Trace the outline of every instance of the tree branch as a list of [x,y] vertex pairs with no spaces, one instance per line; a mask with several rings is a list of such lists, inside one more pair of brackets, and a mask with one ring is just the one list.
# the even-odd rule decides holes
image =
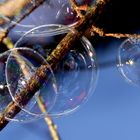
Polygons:
[[[48,126],[50,134],[53,140],[60,140],[60,136],[57,130],[56,126],[53,121],[51,117],[52,116],[47,115],[44,119],[46,123]],[[22,69],[22,71],[24,74],[25,75],[28,77],[30,76],[26,68],[25,68],[21,66],[25,66],[26,65],[22,58],[21,58],[19,53],[16,51],[15,53],[14,51],[14,56],[19,64],[21,69]],[[48,114],[47,113],[47,108],[45,104],[44,103],[43,99],[39,96],[37,98],[37,102],[40,109],[42,113]],[[10,49],[14,48],[14,45],[11,40],[7,37],[7,39],[6,37],[3,41],[5,45],[6,45],[8,49]]]
[[[66,54],[72,48],[74,43],[79,39],[80,39],[83,34],[85,33],[86,29],[92,26],[92,25],[95,21],[100,15],[104,10],[105,6],[109,3],[109,0],[97,0],[96,4],[88,10],[87,14],[82,18],[79,21],[75,28],[65,36],[55,49],[50,55],[47,59],[47,60],[51,66],[51,67],[53,70],[56,66],[63,58]],[[26,85],[26,88],[23,88],[20,93],[16,96],[15,95],[15,99],[21,106],[25,106],[28,102],[34,95],[39,89],[48,77],[48,71],[47,73],[48,67],[48,65],[43,65],[37,69],[34,76],[30,78]],[[2,130],[8,123],[9,121],[5,119],[7,118],[14,118],[21,110],[21,109],[16,103],[12,101],[7,107],[0,117],[0,130]]]

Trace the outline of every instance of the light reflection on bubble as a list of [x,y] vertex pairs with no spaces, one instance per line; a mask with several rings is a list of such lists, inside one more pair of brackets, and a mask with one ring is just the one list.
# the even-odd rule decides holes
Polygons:
[[83,37],[81,41],[83,43],[76,44],[79,46],[76,46],[65,56],[63,60],[58,67],[55,73],[59,89],[59,91],[60,95],[58,97],[54,107],[52,108],[51,112],[52,116],[57,116],[57,117],[71,113],[76,110],[84,103],[89,99],[90,95],[92,95],[96,86],[97,78],[98,73],[96,56],[94,51],[91,45],[87,39]]
[[118,55],[118,60],[117,65],[120,72],[125,79],[126,80],[130,83],[132,84],[139,85],[140,85],[140,39],[132,38],[130,38],[128,39],[123,42],[119,48]]
[[[0,114],[3,113],[3,112],[7,106],[12,100],[11,96],[10,95],[8,88],[9,85],[7,84],[5,74],[6,62],[9,55],[12,50],[11,50],[9,51],[8,51],[4,53],[0,54],[0,76],[1,74],[0,79]],[[32,115],[24,111],[22,111],[18,114],[17,114],[15,118],[11,119],[10,119],[11,121],[23,121],[28,120],[26,121],[33,120],[36,118],[36,119],[38,118],[34,115]],[[9,118],[5,118],[8,119],[9,121],[9,119]]]
[[[32,28],[34,27],[46,24],[59,24],[68,25],[72,25],[77,22],[78,18],[79,19],[76,13],[72,8],[70,3],[69,0],[44,0],[46,1],[42,4],[36,9],[28,16],[20,22],[20,24],[25,26],[26,27],[16,26],[13,30],[15,34],[20,36],[22,34],[27,33],[25,32]],[[81,5],[86,4],[90,6],[94,4],[95,0],[77,0],[78,4]]]
[[[5,72],[6,74],[6,80],[10,94],[14,102],[16,102],[16,104],[22,108],[22,110],[26,112],[27,113],[24,113],[19,116],[16,116],[14,119],[18,121],[25,121],[34,120],[48,114],[46,114],[42,113],[40,109],[36,100],[37,99],[39,95],[43,100],[45,105],[46,108],[47,106],[48,111],[52,108],[54,104],[56,99],[57,90],[56,88],[54,76],[51,69],[50,70],[49,65],[41,55],[34,50],[27,48],[16,48],[9,51],[9,55],[6,64]],[[21,106],[21,104],[13,97],[17,97],[16,96],[21,94],[19,93],[23,90],[22,89],[26,88],[26,85],[30,78],[35,74],[36,68],[37,68],[42,65],[40,64],[44,64],[48,65],[48,78],[46,82],[43,85],[38,92],[37,91],[31,100],[30,100],[26,106]],[[31,116],[28,118],[26,117]]]
[[[72,112],[78,108],[89,99],[90,95],[92,95],[96,86],[97,79],[98,73],[98,69],[95,51],[94,52],[93,47],[89,41],[84,37],[82,37],[82,39],[76,44],[64,58],[57,67],[54,71],[55,76],[57,83],[58,90],[58,94],[56,102],[53,107],[48,113],[53,116],[57,117],[62,115],[66,115]],[[52,24],[52,26],[48,25],[44,25],[36,28],[28,32],[22,37],[19,40],[16,44],[16,47],[24,47],[24,46],[35,49],[46,57],[46,58],[57,45],[62,38],[64,37],[65,33],[71,31],[71,29],[67,29],[63,26],[58,25],[54,25],[54,26],[58,26],[59,29],[58,34],[56,31],[53,35],[53,30],[48,32],[46,32],[50,29],[54,28]],[[38,48],[36,46],[37,44]]]

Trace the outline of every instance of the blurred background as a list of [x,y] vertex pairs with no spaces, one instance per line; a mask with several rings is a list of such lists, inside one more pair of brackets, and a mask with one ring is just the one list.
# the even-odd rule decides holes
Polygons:
[[[116,66],[116,63],[118,48],[124,39],[117,40],[119,39],[107,38],[100,38],[97,34],[95,37],[90,39],[96,51],[100,71],[96,89],[93,95],[86,104],[82,105],[80,109],[76,112],[70,115],[64,117],[56,118],[54,120],[58,127],[58,131],[60,135],[63,140],[76,140],[78,139],[83,140],[87,139],[106,140],[133,140],[140,140],[139,126],[140,128],[140,98],[139,87],[133,86],[127,83],[119,73]],[[138,0],[129,1],[125,0],[112,0],[112,3],[107,7],[106,11],[102,16],[96,23],[99,27],[104,28],[106,32],[131,33],[139,33],[140,29],[140,22],[139,7]],[[0,137],[1,140],[7,140],[12,137],[15,140],[28,140],[32,139],[37,140],[51,140],[51,137],[49,135],[48,129],[43,119],[30,123],[22,124],[12,122],[1,132]],[[14,36],[11,32],[10,37]],[[2,51],[6,51],[6,48],[1,50]]]

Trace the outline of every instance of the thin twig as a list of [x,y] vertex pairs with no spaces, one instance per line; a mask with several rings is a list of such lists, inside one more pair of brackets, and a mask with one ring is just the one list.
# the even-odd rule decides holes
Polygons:
[[120,39],[121,38],[140,38],[140,34],[129,34],[115,33],[106,33],[102,30],[104,29],[101,29],[93,25],[90,31],[91,35],[93,34],[93,36],[95,32],[96,33],[100,36],[103,37],[111,37]]
[[[49,113],[44,119],[46,123],[47,124],[51,135],[53,140],[60,140],[60,136],[57,130],[56,126],[53,121],[51,117],[50,118]],[[19,64],[21,69],[22,69],[22,71],[24,74],[25,75],[28,77],[30,77],[30,76],[26,68],[25,69],[25,65],[26,65],[24,60],[21,58],[19,53],[17,52],[19,51],[15,51],[14,54],[14,56]],[[37,98],[37,102],[42,113],[48,114],[47,113],[47,109],[44,103],[42,98],[39,96]],[[14,45],[11,40],[7,37],[7,38],[4,39],[3,42],[8,48],[9,49],[13,49],[14,47]]]
[[[60,137],[57,130],[57,127],[54,123],[51,117],[50,115],[49,117],[49,113],[44,119],[45,121],[48,125],[49,130],[52,138],[54,140],[60,140]],[[42,98],[40,97],[41,96],[37,97],[37,102],[41,111],[43,112],[41,113],[47,113],[46,109],[47,111],[47,109],[44,103]]]

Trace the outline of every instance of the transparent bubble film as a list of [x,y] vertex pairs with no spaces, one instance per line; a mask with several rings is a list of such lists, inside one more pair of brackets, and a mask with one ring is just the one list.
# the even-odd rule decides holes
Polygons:
[[[21,121],[27,121],[36,119],[41,117],[43,116],[48,114],[46,113],[42,113],[38,105],[37,99],[40,98],[43,100],[43,103],[45,107],[46,107],[48,111],[52,108],[56,100],[57,93],[56,84],[53,73],[49,65],[46,61],[39,53],[34,50],[27,48],[16,48],[9,51],[8,52],[8,57],[7,59],[5,68],[6,82],[8,86],[7,86],[13,101],[19,106],[22,108],[23,112],[20,116],[16,116],[14,119],[14,120]],[[24,89],[26,89],[26,85],[30,78],[34,76],[36,69],[42,65],[43,64],[48,65],[48,73],[49,75],[47,80],[42,85],[38,92],[36,92],[32,99],[26,105],[22,106],[20,102],[19,103],[16,97],[19,96],[20,96],[21,91]]]
[[[57,98],[55,103],[51,110],[47,111],[49,115],[56,117],[63,115],[66,115],[72,112],[78,108],[84,103],[85,103],[91,94],[93,93],[96,86],[97,77],[98,73],[98,69],[95,51],[94,52],[93,47],[89,41],[84,37],[82,37],[73,47],[69,52],[69,53],[65,55],[63,59],[56,67],[53,71],[56,79],[58,91]],[[28,32],[19,39],[16,44],[15,47],[20,48],[25,47],[30,48],[35,50],[39,53],[45,58],[47,59],[48,56],[66,34],[66,33],[71,31],[73,30],[65,27],[67,26],[60,25],[54,24],[56,25],[43,25],[35,28]],[[27,107],[26,110],[30,110]],[[55,31],[52,29],[56,29]]]
[[121,74],[125,79],[128,82],[135,85],[140,85],[140,39],[130,38],[126,40],[125,40],[121,45],[118,52],[118,65],[117,65],[119,70]]
[[[71,4],[69,0],[44,0],[44,3],[39,6],[30,14],[23,19],[19,24],[24,26],[16,26],[13,31],[14,31],[15,34],[20,36],[22,32],[23,33],[24,33],[30,29],[32,29],[34,27],[46,24],[56,24],[71,25],[75,24],[79,18],[76,13],[71,6]],[[76,0],[79,6],[84,5],[89,5],[89,6],[93,4],[94,2],[94,0]],[[36,4],[37,0],[35,2]]]

